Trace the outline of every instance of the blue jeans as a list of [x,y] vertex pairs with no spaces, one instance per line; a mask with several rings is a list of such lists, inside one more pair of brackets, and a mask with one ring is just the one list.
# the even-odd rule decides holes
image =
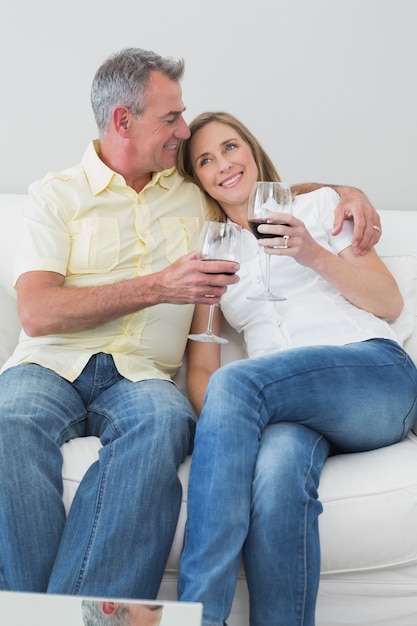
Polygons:
[[[134,383],[119,376],[110,355],[99,354],[91,358],[81,375],[71,384],[50,370],[36,365],[20,365],[5,371],[0,378],[0,589],[137,598],[156,598],[175,531],[181,500],[181,485],[177,476],[177,468],[190,450],[195,421],[191,406],[173,383],[160,380],[150,380]],[[60,446],[71,438],[89,435],[99,436],[103,445],[98,460],[89,468],[78,489],[67,519],[62,504],[62,458]]]
[[[408,355],[394,342],[387,340],[374,340],[343,346],[315,346],[289,350],[260,358],[235,362],[221,368],[211,377],[202,414],[197,429],[189,484],[188,515],[179,579],[179,594],[182,601],[201,601],[204,605],[203,626],[221,626],[230,612],[243,546],[251,597],[251,626],[313,626],[315,598],[318,582],[317,516],[321,505],[314,503],[320,472],[328,451],[321,435],[338,451],[351,452],[386,446],[402,440],[417,418],[417,371]],[[280,445],[281,450],[275,455],[264,451],[260,441],[268,424],[303,425],[307,430],[272,431],[266,446]],[[265,464],[270,475],[283,473],[282,477],[267,480],[265,489],[257,489]],[[287,562],[288,575],[278,576],[274,559]],[[280,438],[285,436],[292,446],[286,450]],[[295,452],[299,449],[301,469],[297,467]],[[288,484],[288,469],[292,466],[294,474]],[[261,519],[271,505],[273,514]],[[271,517],[275,519],[276,529],[269,527]],[[263,456],[268,456],[274,467],[269,466]],[[306,512],[308,519],[299,519]],[[256,570],[250,571],[254,561]]]
[[[250,599],[250,621],[251,625],[278,624],[277,615],[285,616],[287,624],[304,624],[305,615],[314,615],[320,575],[320,549],[318,525],[318,517],[323,508],[318,498],[318,486],[323,465],[330,452],[330,444],[322,435],[300,424],[282,422],[267,426],[261,439],[252,484],[250,523],[247,537],[243,549],[243,558]],[[294,558],[295,553],[301,558]]]

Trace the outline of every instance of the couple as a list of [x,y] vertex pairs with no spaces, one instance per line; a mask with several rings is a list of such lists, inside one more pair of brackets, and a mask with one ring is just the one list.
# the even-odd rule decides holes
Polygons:
[[[175,168],[176,147],[191,136],[185,120],[180,82],[185,64],[136,48],[119,51],[102,64],[94,78],[90,95],[100,137],[89,145],[80,164],[65,171],[51,174],[29,187],[30,202],[23,219],[15,272],[19,314],[23,328],[18,346],[0,374],[0,471],[7,479],[0,482],[0,589],[129,598],[156,598],[175,532],[182,495],[176,469],[192,448],[195,418],[191,405],[171,381],[182,360],[191,321],[197,329],[209,303],[219,303],[229,286],[252,288],[249,267],[241,266],[242,278],[228,274],[230,262],[202,262],[195,251],[208,199],[200,184],[214,197],[216,212],[224,209],[233,221],[243,222],[248,182],[276,176],[271,162],[249,135],[243,142],[245,161],[231,161],[239,135],[230,123],[207,124],[182,147],[192,160],[179,175]],[[292,499],[289,526],[300,521],[297,498],[278,485],[286,466],[300,474],[293,477],[294,489],[301,484],[304,460],[312,450],[314,475],[309,475],[312,525],[320,509],[313,490],[322,464],[338,437],[326,428],[326,415],[314,414],[299,424],[291,423],[290,413],[280,423],[263,427],[281,419],[264,372],[278,372],[274,359],[296,359],[298,352],[291,350],[235,364],[213,375],[198,430],[190,498],[191,508],[181,576],[182,599],[202,600],[206,605],[205,623],[219,624],[226,619],[234,584],[234,570],[243,542],[251,599],[253,625],[263,618],[258,578],[275,602],[275,589],[286,589],[267,561],[260,580],[255,551],[259,548],[292,569],[293,544],[286,544],[282,553],[264,517],[264,494],[276,485],[277,496],[268,500],[280,513],[283,496]],[[336,188],[343,197],[338,207],[338,231],[347,212],[354,213],[354,244],[345,224],[331,251],[325,242],[327,223],[317,244],[296,213],[291,221],[288,257],[290,277],[298,267],[306,270],[306,286],[312,278],[308,265],[361,309],[394,318],[402,306],[395,284],[373,253],[352,255],[352,247],[364,251],[379,239],[379,218],[362,194],[349,188]],[[411,425],[411,397],[405,385],[416,376],[405,354],[392,340],[387,325],[370,314],[359,313],[371,321],[365,339],[384,338],[357,344],[359,349],[342,349],[344,359],[364,359],[369,380],[360,429],[354,428],[342,447],[383,445],[400,439]],[[235,487],[243,490],[236,545],[218,545],[220,556],[204,562],[194,546],[200,523],[204,522],[204,552],[216,547],[212,518],[200,520],[198,494],[193,494],[201,466],[209,472],[228,472],[236,434],[242,441],[242,473]],[[97,462],[91,466],[79,486],[67,518],[62,501],[62,444],[73,437],[96,435],[103,445]],[[297,581],[293,605],[312,622],[318,562],[318,541],[313,527],[305,537],[313,559],[305,593]],[[198,380],[190,391],[193,403],[199,411],[208,376],[217,368],[217,354],[211,345],[205,369],[198,354],[190,354]],[[332,221],[338,196],[327,190],[299,196],[315,219],[318,211]],[[225,454],[211,436],[212,423],[221,418],[215,398],[227,406],[226,390],[233,395],[223,432]],[[373,357],[390,365],[382,370],[393,391],[388,401],[378,388],[368,362]],[[305,406],[311,407],[322,391],[305,384],[286,390],[288,401],[306,396]],[[332,380],[320,380],[332,405],[340,409],[341,388]],[[402,423],[385,426],[384,413],[396,397],[396,413]],[[220,507],[225,494],[211,492],[201,483],[202,497]],[[209,571],[195,573],[210,589],[195,589],[193,560]],[[378,413],[380,439],[374,440],[369,418]],[[342,391],[356,399],[355,382],[343,379]],[[207,445],[219,458],[205,461],[201,443],[207,437]],[[217,520],[227,527],[227,514],[235,515],[235,507],[226,506]],[[249,412],[258,393],[256,433]],[[251,489],[256,508],[249,520],[247,496]],[[352,424],[344,410],[341,431],[350,431]],[[218,573],[225,582],[220,595],[213,577]],[[358,281],[345,286],[353,264]],[[352,341],[351,325],[345,314],[346,335]],[[248,252],[256,256],[252,238],[247,237]],[[245,411],[240,417],[238,401],[246,398]],[[260,367],[259,374],[245,373],[245,367]],[[282,311],[283,318],[296,342],[297,336]],[[233,306],[225,313],[233,324]],[[215,136],[218,129],[227,131],[227,137]],[[228,391],[221,377],[231,377]],[[279,324],[282,313],[271,309]],[[393,310],[387,311],[384,303],[393,301]],[[199,136],[205,143],[194,152]],[[298,459],[290,459],[291,445]],[[324,348],[326,358],[334,349]],[[210,175],[214,165],[220,174]]]

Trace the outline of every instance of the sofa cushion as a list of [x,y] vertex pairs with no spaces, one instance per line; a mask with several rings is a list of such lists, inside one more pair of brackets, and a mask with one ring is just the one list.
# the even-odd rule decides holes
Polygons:
[[320,481],[319,496],[325,509],[319,519],[322,557],[322,573],[370,571],[385,568],[399,567],[417,563],[416,529],[417,525],[417,437],[411,432],[404,440],[394,445],[371,451],[333,456],[326,461]]
[[397,281],[399,288],[404,299],[404,307],[398,319],[390,325],[396,334],[401,345],[404,345],[405,341],[411,336],[416,322],[417,306],[417,257],[409,255],[404,255],[400,256],[386,256],[382,257],[384,262]]
[[0,367],[8,359],[15,347],[18,341],[18,337],[21,329],[17,313],[17,309],[16,298],[8,292],[5,288],[0,285],[1,320],[0,323]]

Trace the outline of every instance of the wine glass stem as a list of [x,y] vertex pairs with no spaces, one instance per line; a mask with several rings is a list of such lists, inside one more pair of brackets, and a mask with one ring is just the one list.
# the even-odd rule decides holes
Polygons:
[[212,335],[212,324],[214,312],[214,306],[216,305],[211,304],[209,310],[209,314],[207,327],[206,334]]
[[269,294],[270,292],[270,256],[269,254],[265,252],[266,258],[266,268],[265,272],[266,276],[265,275],[266,289]]

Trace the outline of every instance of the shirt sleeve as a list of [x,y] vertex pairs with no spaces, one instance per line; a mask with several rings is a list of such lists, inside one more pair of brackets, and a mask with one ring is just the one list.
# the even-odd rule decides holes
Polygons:
[[323,225],[328,233],[329,243],[336,253],[338,254],[343,250],[351,245],[353,240],[353,220],[344,220],[341,231],[335,236],[331,234],[334,229],[334,224],[335,210],[340,200],[339,196],[331,187],[325,187],[320,190],[320,218]]
[[14,264],[14,277],[15,285],[20,275],[26,272],[39,270],[56,272],[65,276],[67,271],[70,246],[70,239],[68,229],[62,217],[57,203],[35,184],[29,187],[29,202],[22,216],[20,237]]

